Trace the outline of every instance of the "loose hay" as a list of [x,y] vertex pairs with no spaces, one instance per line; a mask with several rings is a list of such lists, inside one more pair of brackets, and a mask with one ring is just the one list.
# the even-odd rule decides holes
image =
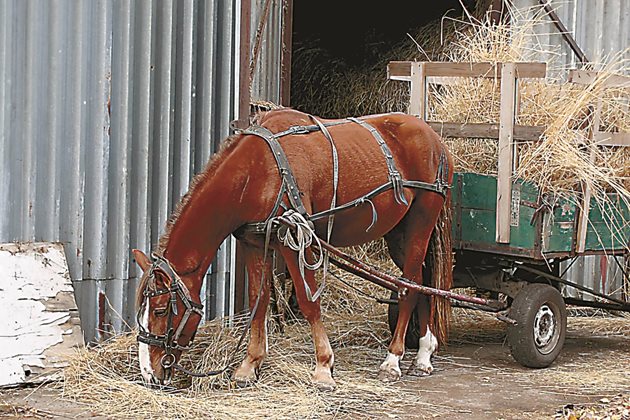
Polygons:
[[[605,210],[611,199],[606,193],[615,192],[622,204],[630,205],[630,148],[601,147],[587,139],[593,123],[588,110],[596,109],[598,101],[602,102],[601,130],[605,132],[630,132],[630,88],[605,88],[605,82],[613,75],[628,70],[630,49],[588,65],[587,69],[601,71],[600,75],[589,85],[564,84],[567,72],[558,62],[560,45],[542,45],[537,34],[549,26],[549,19],[539,6],[528,9],[509,8],[510,22],[493,22],[480,6],[475,14],[465,14],[461,19],[445,18],[419,29],[412,40],[401,40],[400,46],[384,53],[381,60],[373,65],[360,69],[333,62],[331,73],[328,60],[319,60],[317,54],[295,55],[294,90],[298,92],[295,104],[297,108],[328,117],[339,117],[396,111],[406,111],[409,103],[409,84],[385,80],[387,62],[394,60],[485,62],[493,63],[527,61],[547,56],[548,76],[546,80],[523,79],[519,81],[520,103],[517,124],[547,127],[541,141],[520,146],[515,177],[534,183],[545,193],[554,199],[568,198],[573,200],[587,187],[591,189],[600,210]],[[468,123],[495,123],[499,121],[500,101],[500,84],[498,79],[451,79],[449,85],[431,85],[428,106],[429,120]],[[446,142],[454,157],[457,171],[497,175],[498,141],[479,139],[451,139]],[[616,230],[628,225],[629,220],[613,220],[609,229]],[[310,89],[324,74],[329,77],[321,90]]]
[[[302,320],[288,325],[283,336],[275,329],[270,330],[270,353],[262,368],[259,381],[251,388],[241,389],[234,388],[226,375],[213,379],[189,379],[178,376],[173,390],[152,390],[142,386],[137,361],[137,348],[134,334],[120,336],[97,348],[80,351],[65,376],[64,395],[89,406],[92,410],[114,418],[314,418],[355,417],[378,418],[395,416],[404,417],[412,412],[421,417],[452,413],[452,408],[427,403],[420,388],[381,383],[376,378],[377,365],[382,361],[390,337],[385,320],[385,308],[360,295],[355,302],[354,315],[332,313],[332,306],[324,310],[325,320],[336,356],[336,377],[338,388],[335,392],[319,392],[310,383],[310,372],[313,367],[313,351],[308,327]],[[506,356],[509,361],[477,366],[466,358],[450,356],[448,350],[438,353],[435,363],[438,369],[473,369],[483,375],[505,375],[525,387],[536,387],[540,392],[573,396],[577,402],[589,396],[612,395],[622,392],[630,392],[630,355],[625,344],[630,337],[630,318],[592,317],[569,317],[567,347],[574,341],[586,346],[579,359],[571,360],[562,354],[557,362],[547,369],[523,369]],[[219,320],[202,327],[192,352],[187,353],[182,364],[201,370],[222,367],[236,343],[239,328],[225,328]],[[505,326],[487,313],[455,309],[451,345],[456,347],[465,344],[505,343]],[[357,293],[333,280],[323,301],[327,305],[338,306],[334,294]],[[343,278],[360,286],[366,283],[348,276]],[[611,345],[609,340],[619,340],[618,345]]]
[[[441,408],[423,402],[420,393],[402,390],[394,385],[382,384],[376,377],[379,364],[385,356],[387,343],[390,337],[386,322],[385,308],[345,284],[335,281],[325,291],[323,312],[324,318],[335,354],[335,372],[338,388],[333,392],[319,392],[310,382],[311,371],[314,367],[314,354],[309,327],[305,321],[297,320],[286,326],[284,336],[274,326],[276,322],[270,321],[269,355],[261,370],[259,380],[250,388],[236,389],[227,374],[207,379],[189,379],[177,374],[172,390],[152,390],[143,386],[138,364],[137,347],[134,334],[122,335],[96,348],[81,350],[65,374],[64,394],[108,416],[119,418],[200,418],[210,416],[214,418],[310,418],[352,416],[375,418],[384,416],[401,415],[415,406],[431,408],[431,412],[440,412]],[[237,343],[244,319],[232,320],[234,328],[227,328],[228,320],[213,321],[199,329],[194,347],[184,355],[182,365],[202,371],[220,368],[225,365]],[[368,293],[384,295],[383,289],[372,286],[345,273],[338,273],[347,282],[358,285]],[[235,361],[239,364],[245,354],[243,349]]]

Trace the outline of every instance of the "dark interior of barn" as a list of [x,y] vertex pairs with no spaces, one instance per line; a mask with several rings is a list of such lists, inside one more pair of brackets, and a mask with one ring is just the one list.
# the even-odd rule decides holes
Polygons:
[[[400,0],[381,1],[337,0],[321,0],[316,3],[303,1],[294,1],[291,80],[291,106],[306,112],[336,114],[332,111],[320,108],[316,103],[321,102],[312,91],[326,91],[330,81],[337,75],[369,69],[382,63],[383,57],[391,56],[391,51],[407,44],[414,48],[414,39],[420,29],[433,22],[440,22],[444,16],[455,19],[461,17],[465,9],[471,13],[475,11],[477,0],[447,0],[431,2]],[[334,90],[325,94],[334,94]],[[439,31],[434,35],[439,38]],[[341,115],[325,115],[331,117]]]

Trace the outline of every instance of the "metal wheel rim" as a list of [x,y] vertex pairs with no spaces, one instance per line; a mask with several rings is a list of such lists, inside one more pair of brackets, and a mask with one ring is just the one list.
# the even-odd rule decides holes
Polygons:
[[543,304],[537,312],[534,321],[534,340],[536,347],[541,354],[550,354],[555,348],[559,340],[558,327],[558,318],[556,314],[549,305]]

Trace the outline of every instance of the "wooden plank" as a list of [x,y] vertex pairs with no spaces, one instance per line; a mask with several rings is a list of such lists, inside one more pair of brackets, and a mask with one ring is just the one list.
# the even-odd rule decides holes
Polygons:
[[[588,184],[584,186],[584,192],[578,224],[576,243],[576,252],[583,253],[586,247],[586,240],[590,209],[590,204],[592,193],[590,186]],[[593,115],[593,118],[589,138],[592,142],[594,138],[594,132],[598,130],[601,120],[602,101],[600,100]],[[592,164],[595,160],[595,152],[594,148],[591,148],[589,160]]]
[[282,1],[282,29],[281,33],[282,43],[281,66],[281,73],[280,94],[281,106],[290,107],[291,81],[292,44],[293,30],[293,0]]
[[418,116],[422,119],[426,119],[426,88],[425,63],[419,62],[412,63],[410,71],[411,72],[410,105],[408,111],[409,114]]
[[[585,85],[590,84],[594,82],[598,76],[598,72],[593,71],[577,70],[569,70],[569,76],[568,81],[572,83]],[[611,88],[616,87],[623,87],[625,88],[630,87],[630,77],[626,76],[618,75],[611,75],[603,82],[603,86]]]
[[630,147],[630,133],[622,133],[618,132],[614,133],[606,132],[598,132],[594,135],[593,140],[600,146],[609,146]]
[[388,63],[387,70],[387,78],[393,80],[410,81],[411,75],[411,68],[412,62],[408,61],[392,61]]
[[[463,123],[443,122],[429,121],[428,123],[441,137],[452,138],[474,138],[499,139],[499,124],[487,123]],[[531,142],[539,140],[544,132],[545,126],[532,126],[514,125],[514,130],[513,141]]]
[[[503,64],[500,63],[495,66],[493,63],[463,63],[441,62],[425,62],[425,71],[427,77],[471,77],[500,78]],[[546,63],[524,62],[517,63],[507,63],[515,65],[516,71],[516,77],[523,78],[544,78],[546,75]],[[411,70],[414,62],[404,61],[393,61],[388,64],[387,73],[389,79],[409,81],[411,77]]]
[[0,323],[0,335],[3,347],[0,353],[0,388],[13,386],[25,383],[42,383],[63,378],[62,370],[76,354],[76,348],[83,345],[83,337],[73,288],[68,271],[63,245],[58,243],[8,243],[0,245],[0,317],[5,322]]
[[510,243],[510,228],[512,180],[513,148],[514,144],[513,140],[513,136],[516,87],[516,65],[512,63],[506,63],[502,68],[500,120],[498,153],[499,157],[498,166],[497,193],[496,232],[496,243]]

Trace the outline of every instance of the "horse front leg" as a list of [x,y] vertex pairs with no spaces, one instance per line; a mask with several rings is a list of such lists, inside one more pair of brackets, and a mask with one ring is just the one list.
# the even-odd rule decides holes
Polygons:
[[270,294],[271,274],[271,258],[264,259],[263,250],[244,244],[243,251],[248,277],[248,294],[250,311],[254,311],[254,306],[260,293],[260,299],[250,327],[250,339],[245,357],[240,366],[233,374],[233,380],[240,386],[246,386],[257,379],[260,367],[267,354],[268,349],[266,315]]
[[[313,271],[305,270],[305,278],[303,278],[300,272],[296,253],[284,247],[279,247],[284,258],[293,282],[299,307],[302,313],[310,325],[315,349],[316,365],[312,378],[315,385],[322,390],[335,390],[336,384],[332,376],[334,360],[334,355],[321,318],[320,298],[312,302],[307,297],[304,280],[314,294],[318,287]],[[311,259],[311,252],[307,251],[307,258]]]

